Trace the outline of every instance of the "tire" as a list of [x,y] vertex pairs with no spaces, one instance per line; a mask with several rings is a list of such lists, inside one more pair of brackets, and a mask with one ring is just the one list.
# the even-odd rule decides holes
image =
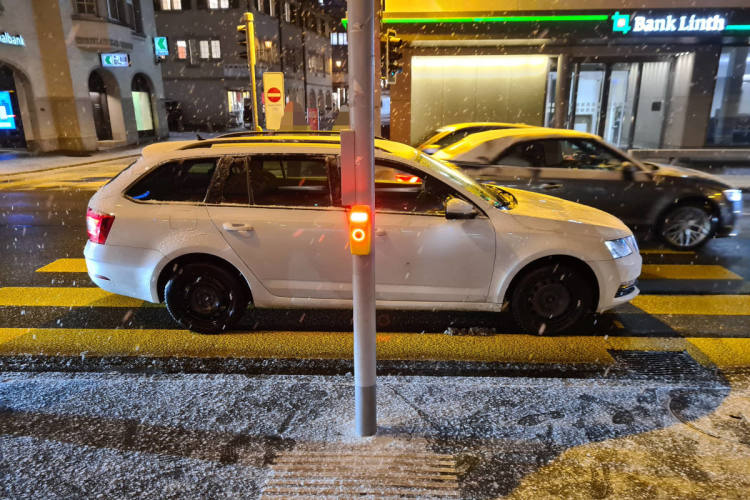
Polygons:
[[593,316],[593,296],[592,284],[582,272],[570,265],[550,263],[526,272],[514,287],[511,297],[510,307],[515,321],[525,332],[541,335],[547,333],[560,333],[576,327],[587,328],[588,322]]
[[712,214],[705,205],[697,203],[686,203],[677,205],[666,212],[659,222],[658,233],[661,239],[669,246],[676,249],[689,250],[697,248],[703,245],[713,237],[715,230]]
[[247,309],[249,298],[246,288],[237,276],[224,267],[211,263],[191,263],[179,267],[166,283],[164,295],[167,308],[172,318],[184,328],[200,333],[211,334],[223,333],[235,327]]

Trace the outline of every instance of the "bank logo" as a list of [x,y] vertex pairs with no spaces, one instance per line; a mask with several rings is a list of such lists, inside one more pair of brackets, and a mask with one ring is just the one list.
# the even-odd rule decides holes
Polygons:
[[631,30],[630,19],[630,15],[626,14],[620,14],[618,10],[611,16],[613,23],[612,32],[620,32],[626,34]]

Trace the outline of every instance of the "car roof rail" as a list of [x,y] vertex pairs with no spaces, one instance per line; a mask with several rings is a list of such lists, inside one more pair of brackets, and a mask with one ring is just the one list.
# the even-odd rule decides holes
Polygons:
[[[239,131],[222,134],[214,137],[214,139],[244,137],[270,136],[283,135],[309,135],[313,136],[317,135],[328,136],[336,136],[340,135],[341,130],[324,130],[320,131],[310,130],[278,130],[256,131],[249,131]],[[376,134],[374,138],[381,140],[390,140]]]
[[[233,137],[219,138],[219,137],[197,141],[185,145],[179,148],[180,150],[201,149],[206,149],[210,148],[214,145],[247,145],[252,144],[247,141],[251,136],[231,136]],[[316,140],[313,138],[296,138],[292,139],[281,137],[264,137],[257,135],[252,138],[261,139],[265,142],[279,143],[306,144],[333,145],[338,145],[339,141]],[[388,153],[387,149],[375,145],[375,149]]]

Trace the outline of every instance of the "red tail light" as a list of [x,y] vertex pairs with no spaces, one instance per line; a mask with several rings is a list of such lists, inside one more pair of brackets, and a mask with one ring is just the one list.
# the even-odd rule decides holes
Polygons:
[[113,215],[99,213],[90,208],[87,209],[86,220],[88,237],[91,242],[100,244],[104,244],[106,240],[115,218]]

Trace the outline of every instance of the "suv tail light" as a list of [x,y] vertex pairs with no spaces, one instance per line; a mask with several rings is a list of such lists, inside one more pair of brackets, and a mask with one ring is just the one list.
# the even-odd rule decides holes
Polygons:
[[89,241],[100,244],[104,244],[106,240],[115,218],[113,215],[99,213],[90,208],[87,209],[86,220],[87,230]]

